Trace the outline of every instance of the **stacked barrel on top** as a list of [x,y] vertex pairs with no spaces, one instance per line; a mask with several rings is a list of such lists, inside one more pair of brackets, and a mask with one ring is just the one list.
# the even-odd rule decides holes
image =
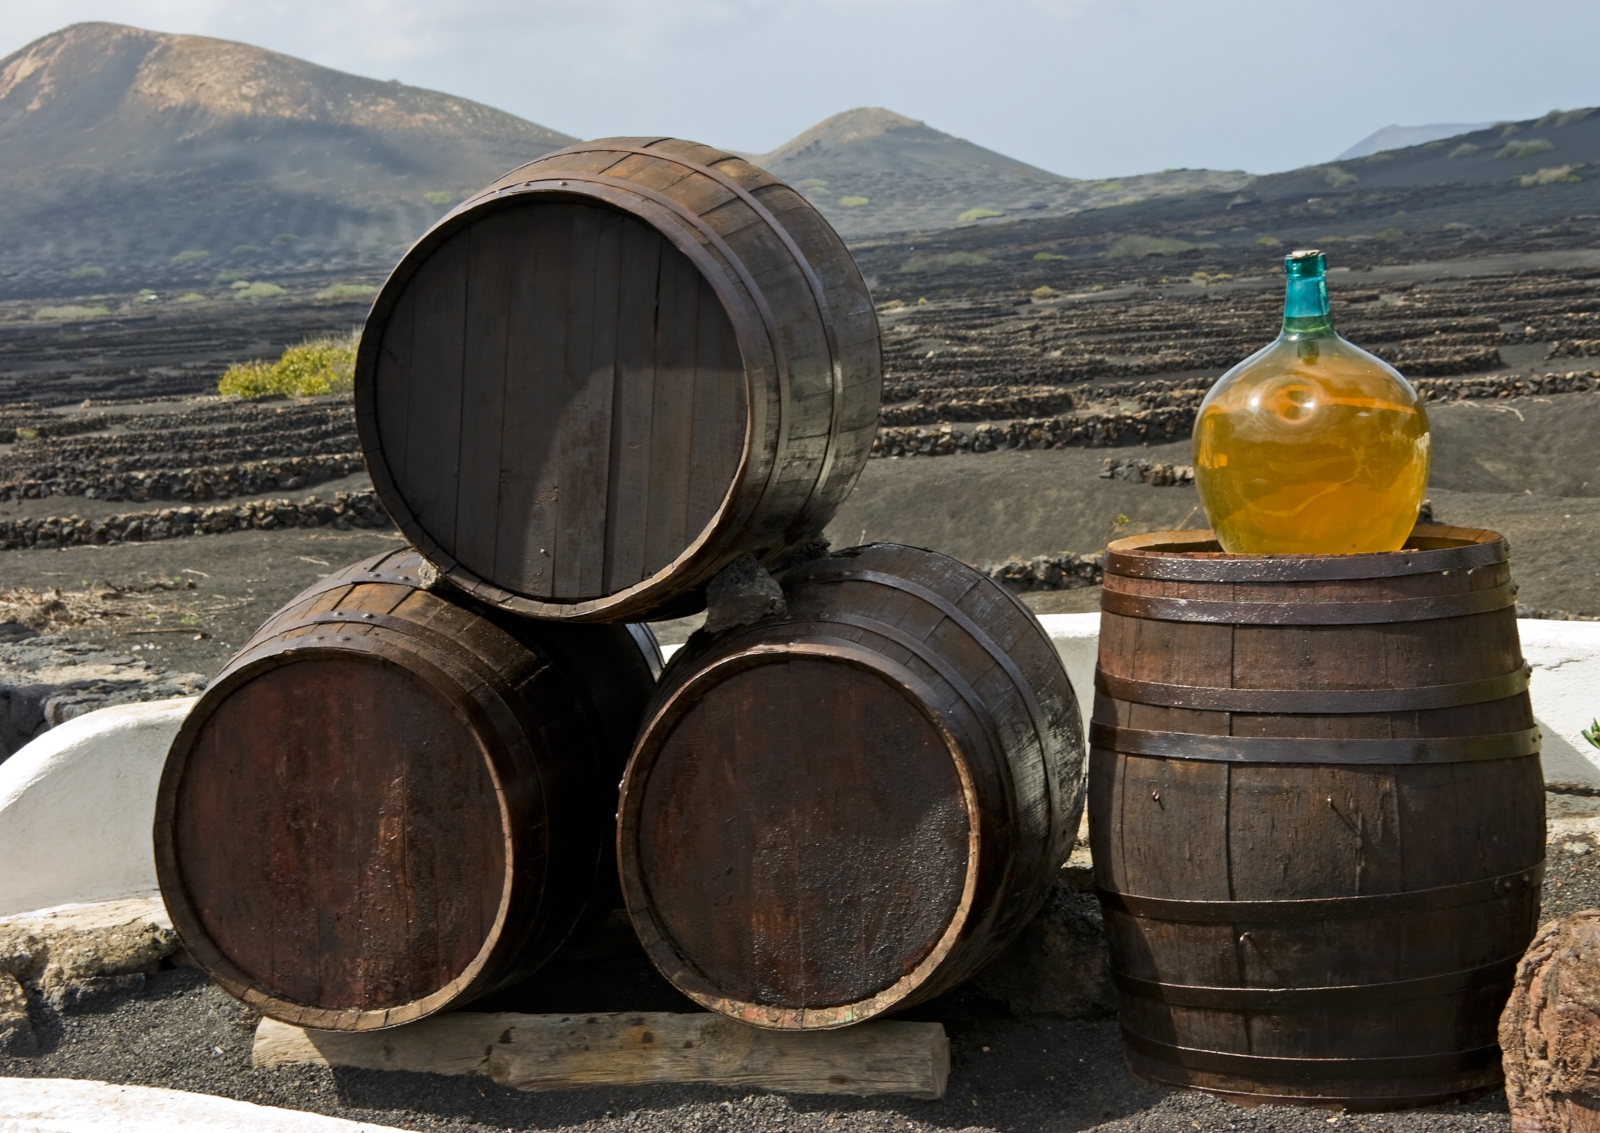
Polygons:
[[767,1026],[839,1026],[927,997],[969,975],[1013,935],[1038,905],[1078,823],[1082,743],[1072,691],[1050,644],[1026,609],[978,573],[930,552],[879,546],[813,561],[783,574],[791,613],[687,648],[652,698],[654,641],[639,621],[693,612],[716,574],[747,554],[777,569],[814,541],[861,473],[877,423],[881,383],[878,330],[869,294],[842,241],[799,193],[736,156],[683,141],[643,138],[584,143],[515,169],[444,217],[404,258],[376,299],[355,370],[358,426],[376,492],[412,546],[337,572],[284,607],[222,670],[175,741],[161,788],[156,834],[162,890],[188,950],[227,988],[267,1014],[307,1026],[361,1030],[405,1023],[506,985],[534,970],[617,892],[617,849],[629,911],[662,972],[700,1002]]

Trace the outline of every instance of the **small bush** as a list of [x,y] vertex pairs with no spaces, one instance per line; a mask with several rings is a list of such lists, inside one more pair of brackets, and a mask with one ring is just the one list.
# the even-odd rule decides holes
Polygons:
[[300,242],[300,237],[291,233],[285,232],[279,234],[273,238],[272,244],[276,246],[283,247],[291,246]]
[[454,194],[444,191],[428,191],[423,194],[425,200],[430,204],[436,206],[445,206],[451,204],[454,199]]
[[1255,241],[1256,246],[1267,248],[1276,248],[1281,246],[1281,241],[1271,236],[1264,235],[1257,238]]
[[181,303],[189,303],[202,302],[206,299],[203,294],[191,291],[180,296],[177,301]]
[[217,286],[233,285],[243,281],[247,281],[248,277],[243,273],[232,269],[219,272],[213,278],[213,284]]
[[817,178],[808,178],[800,181],[800,187],[804,190],[812,192],[818,191],[827,188],[828,184],[828,180]]
[[268,282],[248,282],[240,281],[233,285],[235,297],[239,299],[254,299],[274,297],[285,293],[285,289],[278,285]]
[[840,205],[847,208],[855,208],[864,206],[870,204],[870,198],[863,196],[843,196],[838,200]]
[[1201,246],[1178,238],[1163,238],[1137,234],[1120,237],[1107,250],[1104,254],[1107,258],[1139,258],[1151,255],[1171,255],[1192,250]]
[[69,278],[73,280],[99,279],[105,277],[106,273],[105,269],[97,265],[84,265],[71,272]]
[[254,255],[259,254],[262,250],[259,246],[247,243],[235,246],[230,252],[230,255],[236,257]]
[[322,338],[309,340],[285,350],[277,362],[250,361],[230,366],[218,382],[218,393],[250,399],[276,394],[295,396],[312,396],[348,391],[352,385],[358,335],[354,333],[342,338]]
[[979,207],[964,210],[957,218],[957,223],[967,223],[989,218],[999,217],[1004,215],[1003,211]]
[[1560,182],[1573,183],[1579,182],[1583,179],[1575,173],[1572,165],[1563,165],[1558,167],[1542,168],[1532,174],[1520,176],[1519,181],[1522,186],[1546,185]]
[[1035,261],[1042,261],[1065,260],[1069,258],[1065,255],[1042,251],[1034,254],[1032,258]]
[[1356,176],[1337,166],[1326,166],[1323,171],[1323,177],[1327,185],[1331,188],[1339,188],[1354,183],[1358,180]]
[[1058,293],[1055,289],[1047,285],[1042,285],[1033,289],[1030,293],[1035,300],[1046,299],[1053,296]]
[[956,267],[984,265],[989,262],[988,257],[963,251],[943,254],[926,254],[912,257],[903,264],[900,270],[907,273],[912,273]]
[[1404,231],[1396,227],[1387,227],[1375,233],[1373,239],[1384,242],[1394,242],[1403,238],[1405,234]]
[[372,285],[356,283],[334,283],[316,294],[318,300],[330,303],[351,302],[364,300],[377,293],[378,288]]
[[1472,143],[1463,143],[1458,145],[1448,154],[1448,158],[1452,159],[1468,157],[1480,153],[1481,147]]
[[902,309],[907,305],[904,301],[899,299],[895,299],[889,301],[883,305],[883,310],[895,310]]
[[1104,194],[1110,194],[1123,192],[1125,187],[1119,182],[1112,181],[1099,184],[1095,186],[1095,191]]
[[174,263],[189,263],[198,261],[209,257],[209,252],[201,249],[185,249],[172,257]]
[[1552,144],[1546,140],[1537,138],[1524,141],[1508,143],[1497,152],[1496,157],[1502,159],[1509,158],[1513,159],[1531,156],[1550,151],[1554,148]]
[[43,307],[36,312],[35,318],[45,320],[77,320],[107,316],[110,312],[105,306],[97,306],[65,305],[66,306]]

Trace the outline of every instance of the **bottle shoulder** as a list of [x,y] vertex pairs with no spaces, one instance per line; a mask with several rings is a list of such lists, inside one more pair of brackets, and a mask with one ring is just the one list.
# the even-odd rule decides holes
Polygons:
[[1210,409],[1221,410],[1242,405],[1262,389],[1287,384],[1304,384],[1334,397],[1370,399],[1391,408],[1424,412],[1422,399],[1397,368],[1334,333],[1308,338],[1285,334],[1226,371],[1209,390],[1199,410],[1203,413]]

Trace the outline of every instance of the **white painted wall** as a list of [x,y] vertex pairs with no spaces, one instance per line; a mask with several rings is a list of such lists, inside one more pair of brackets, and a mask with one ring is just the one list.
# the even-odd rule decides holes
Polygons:
[[[0,765],[0,916],[60,905],[147,896],[157,891],[151,835],[156,791],[168,746],[195,699],[182,699],[114,707],[83,715],[39,737]],[[1533,668],[1532,701],[1543,735],[1545,775],[1550,783],[1577,783],[1600,788],[1600,754],[1580,733],[1600,711],[1600,623],[1520,620],[1524,653]],[[1091,709],[1099,614],[1048,615],[1040,619],[1055,644],[1078,696],[1086,725]],[[669,658],[677,647],[667,646],[662,650]]]
[[0,915],[66,904],[146,896],[157,892],[152,832],[157,787],[170,742],[196,700],[192,697],[110,707],[79,716],[34,739],[0,765]]

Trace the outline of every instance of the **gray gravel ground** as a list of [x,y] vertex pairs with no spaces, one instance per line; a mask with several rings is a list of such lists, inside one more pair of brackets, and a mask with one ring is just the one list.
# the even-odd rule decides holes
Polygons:
[[[1496,1092],[1467,1103],[1389,1114],[1348,1114],[1267,1106],[1246,1109],[1215,1098],[1150,1087],[1124,1070],[1115,1020],[1012,1019],[1002,1005],[968,987],[908,1013],[906,1017],[943,1021],[951,1038],[953,1067],[946,1097],[939,1101],[760,1094],[703,1087],[596,1089],[540,1094],[502,1088],[485,1079],[308,1067],[254,1070],[249,1062],[256,1016],[187,966],[160,972],[137,993],[110,996],[63,1015],[36,1007],[37,1055],[0,1059],[0,1076],[62,1076],[185,1089],[413,1130],[532,1131],[580,1130],[862,1133],[993,1130],[999,1133],[1094,1130],[1110,1133],[1180,1133],[1185,1130],[1299,1133],[1340,1128],[1405,1133],[1510,1132],[1504,1093]],[[690,1010],[694,1006],[658,977],[639,950],[592,947],[591,958],[562,960],[514,991],[476,1005],[479,1009],[531,1011]],[[1600,815],[1600,798],[1551,794],[1547,803],[1553,826],[1543,912],[1545,919],[1600,905],[1600,852],[1592,837],[1558,833],[1562,819]]]

